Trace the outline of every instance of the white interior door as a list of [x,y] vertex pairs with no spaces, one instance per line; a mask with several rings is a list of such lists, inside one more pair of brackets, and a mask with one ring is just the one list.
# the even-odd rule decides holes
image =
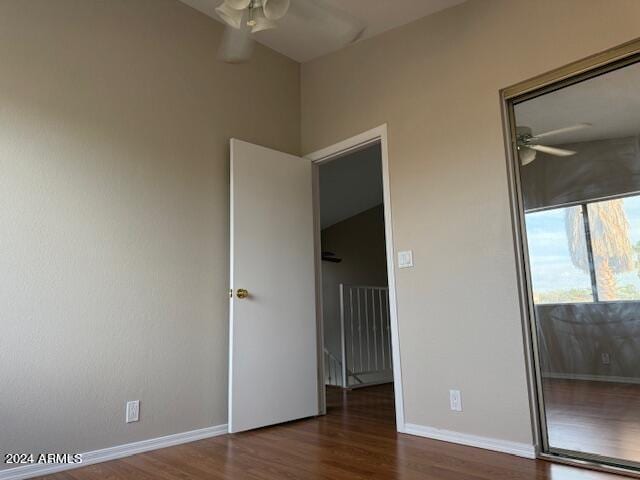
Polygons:
[[[312,200],[312,168],[309,160],[233,139],[231,143],[231,265],[229,407],[229,432],[237,432],[311,416],[318,414],[318,389],[315,296],[313,211]],[[245,289],[249,294],[243,299],[241,289]]]

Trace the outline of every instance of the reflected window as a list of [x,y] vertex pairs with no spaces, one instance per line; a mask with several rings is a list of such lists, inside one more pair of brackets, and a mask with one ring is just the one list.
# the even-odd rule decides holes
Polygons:
[[[525,214],[534,300],[535,304],[573,303],[640,300],[640,195],[582,204],[576,206],[533,212]],[[588,225],[585,225],[585,211],[588,217]]]

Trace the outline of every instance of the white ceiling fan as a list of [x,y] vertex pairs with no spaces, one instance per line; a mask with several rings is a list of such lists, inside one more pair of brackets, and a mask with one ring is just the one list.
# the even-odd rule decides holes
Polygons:
[[290,4],[290,0],[225,0],[214,10],[227,25],[219,54],[220,59],[229,63],[241,63],[249,59],[253,51],[253,41],[251,34],[277,27],[276,21],[282,18],[288,11]]
[[591,127],[593,125],[585,122],[574,125],[542,133],[533,136],[531,127],[521,126],[516,126],[516,138],[518,154],[522,165],[526,165],[534,161],[538,152],[542,152],[553,156],[566,157],[574,155],[578,152],[570,150],[549,146],[537,143],[542,139]]
[[291,27],[293,22],[295,30],[304,31],[312,28],[319,28],[324,31],[331,32],[344,44],[356,41],[364,31],[365,27],[362,23],[343,12],[336,9],[322,0],[265,0],[225,0],[214,10],[227,26],[219,54],[220,59],[229,63],[239,63],[247,61],[251,56],[253,49],[253,35],[260,32],[277,28],[277,22],[287,15],[287,26]]
[[290,0],[225,0],[222,4],[215,9],[218,15],[230,26],[236,29],[241,29],[244,21],[250,29],[251,33],[274,28],[278,25],[274,22],[283,17],[288,11],[290,4]]

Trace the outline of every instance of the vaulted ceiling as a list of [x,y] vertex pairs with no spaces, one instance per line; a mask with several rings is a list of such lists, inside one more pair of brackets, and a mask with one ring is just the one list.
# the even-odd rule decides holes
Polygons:
[[321,227],[325,228],[383,203],[383,186],[380,144],[375,144],[364,149],[350,154],[345,157],[321,165],[319,178],[320,190],[320,205]]

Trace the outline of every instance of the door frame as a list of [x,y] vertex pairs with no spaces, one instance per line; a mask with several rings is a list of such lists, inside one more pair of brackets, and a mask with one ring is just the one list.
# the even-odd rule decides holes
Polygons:
[[396,422],[397,432],[405,432],[405,425],[400,348],[397,308],[397,298],[395,270],[392,213],[389,174],[388,139],[387,123],[379,126],[304,156],[312,162],[313,172],[313,192],[315,267],[316,271],[316,299],[317,335],[318,343],[317,354],[318,358],[319,412],[320,416],[326,414],[326,400],[324,380],[324,351],[322,291],[320,206],[319,177],[319,165],[332,161],[376,143],[380,143],[383,190],[383,200],[386,258],[389,294],[390,322],[393,368]]
[[524,216],[524,209],[520,179],[520,168],[516,146],[515,120],[513,110],[514,104],[617,68],[636,62],[640,57],[640,37],[633,40],[500,90],[500,104],[501,108],[513,236],[520,309],[523,332],[532,429],[537,457],[560,463],[638,477],[638,471],[628,464],[622,463],[613,464],[595,455],[584,455],[577,457],[575,452],[566,451],[561,454],[552,453],[548,451],[544,401],[541,382],[539,351],[538,346],[539,342],[536,326]]

